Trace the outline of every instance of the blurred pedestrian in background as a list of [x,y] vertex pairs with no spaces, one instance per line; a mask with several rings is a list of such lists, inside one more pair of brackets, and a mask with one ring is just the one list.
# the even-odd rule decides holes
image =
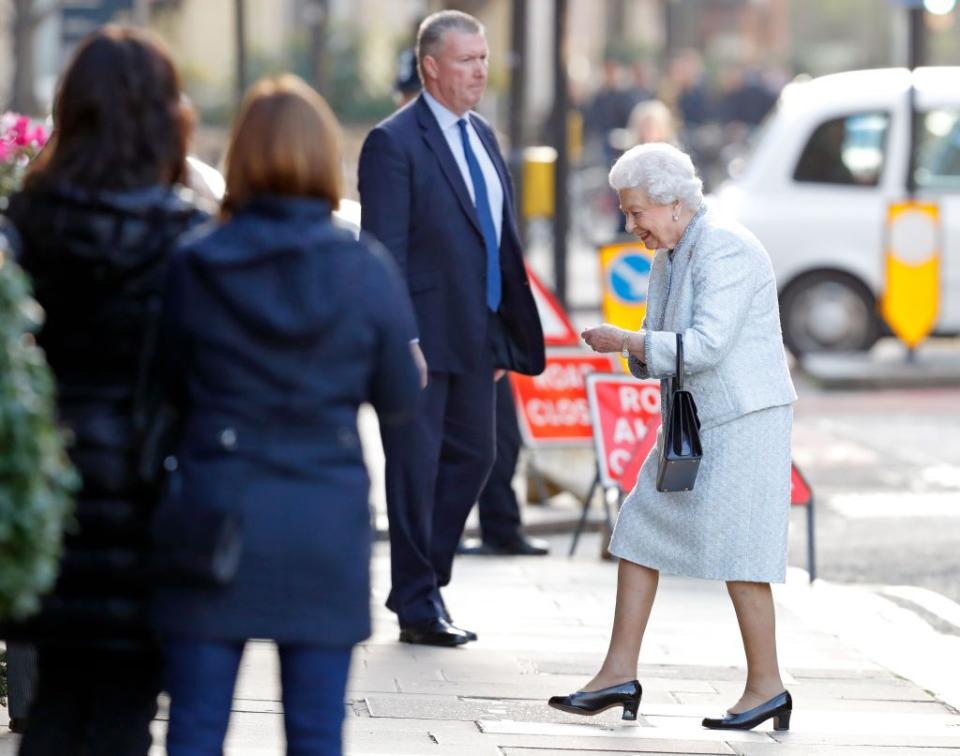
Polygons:
[[758,126],[777,101],[778,93],[772,90],[762,76],[762,71],[754,67],[734,66],[726,74],[722,89],[718,99],[717,112],[718,119],[726,125],[737,124],[741,125],[748,131]]
[[703,205],[702,184],[688,155],[666,144],[637,146],[620,158],[610,171],[610,184],[618,193],[629,231],[656,252],[650,276],[647,313],[640,331],[627,331],[607,324],[584,331],[584,340],[597,352],[623,352],[635,377],[661,379],[662,406],[666,412],[677,370],[677,333],[683,333],[683,369],[699,412],[704,456],[692,491],[662,493],[657,486],[658,455],[663,444],[662,428],[618,519],[609,550],[620,559],[616,607],[610,644],[600,671],[577,693],[550,698],[551,707],[589,716],[612,706],[623,706],[624,719],[636,719],[642,691],[636,676],[638,657],[661,573],[726,581],[739,623],[747,662],[747,678],[743,694],[723,717],[703,719],[705,728],[750,729],[773,717],[776,730],[788,730],[793,702],[784,688],[777,659],[774,607],[770,583],[785,580],[790,500],[792,404],[796,399],[782,343],[776,285],[771,264],[764,248],[749,231]]
[[378,244],[333,225],[330,213],[339,203],[341,160],[339,125],[325,101],[297,77],[284,76],[254,84],[243,103],[228,146],[222,224],[192,241],[175,257],[165,299],[166,352],[173,367],[172,388],[185,416],[168,506],[182,506],[186,512],[232,512],[242,519],[243,545],[237,572],[228,584],[215,587],[173,585],[159,590],[154,614],[165,639],[166,685],[171,701],[167,748],[170,755],[220,753],[228,725],[235,680],[247,639],[275,639],[279,649],[288,753],[339,755],[344,695],[352,646],[369,635],[369,562],[371,538],[367,478],[357,426],[358,406],[371,401],[384,428],[413,410],[422,380],[409,347],[416,326],[393,262]]
[[626,128],[614,130],[611,136],[611,142],[620,154],[637,145],[655,142],[664,142],[678,147],[678,132],[674,115],[663,101],[653,99],[640,102],[632,109]]
[[712,96],[704,74],[702,57],[699,52],[693,49],[686,49],[677,53],[670,63],[666,85],[672,96],[684,128],[693,129],[703,126],[715,119],[715,107]]
[[675,118],[668,108],[662,101],[653,99],[644,101],[636,105],[631,112],[627,127],[632,139],[632,146],[654,142],[664,142],[677,146],[678,142],[678,136]]
[[452,646],[475,640],[477,635],[454,625],[439,590],[450,582],[454,556],[468,515],[494,461],[494,383],[507,369],[537,375],[545,362],[542,329],[524,269],[509,174],[491,127],[473,111],[486,87],[489,52],[483,26],[472,16],[453,10],[430,15],[420,26],[417,44],[418,63],[424,90],[417,99],[374,128],[365,140],[358,165],[363,228],[375,234],[395,257],[404,275],[417,319],[417,337],[431,375],[412,423],[383,429],[388,513],[390,523],[392,584],[387,606],[398,615],[402,642]]
[[422,87],[417,66],[416,53],[415,48],[406,48],[399,54],[397,64],[397,71],[394,83],[394,100],[398,108],[412,101],[420,92]]
[[33,279],[36,298],[47,314],[39,339],[58,382],[60,420],[73,432],[71,457],[84,479],[77,499],[76,528],[68,537],[57,588],[22,632],[38,644],[38,683],[20,750],[25,756],[64,754],[145,755],[151,744],[149,729],[161,683],[159,650],[152,641],[145,615],[149,581],[147,531],[155,493],[138,475],[140,389],[151,382],[149,345],[157,324],[162,285],[173,247],[205,217],[178,194],[175,184],[185,177],[185,158],[194,118],[182,100],[178,74],[165,47],[144,32],[108,26],[82,41],[65,73],[57,95],[53,137],[29,170],[23,191],[11,199],[8,215],[23,239],[22,263]]
[[609,165],[615,157],[614,149],[609,141],[612,130],[624,127],[634,104],[646,93],[628,90],[625,85],[623,67],[618,59],[607,57],[603,63],[603,76],[600,86],[583,108],[584,118],[584,135],[588,150],[594,153],[605,165]]

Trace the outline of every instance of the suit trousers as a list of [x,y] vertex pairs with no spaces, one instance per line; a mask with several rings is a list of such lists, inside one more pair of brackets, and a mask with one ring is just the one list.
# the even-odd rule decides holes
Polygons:
[[[164,647],[166,688],[170,696],[170,714],[166,746],[169,756],[221,756],[228,726],[237,674],[245,645],[244,641],[212,641],[177,638],[168,640]],[[279,647],[284,719],[288,755],[293,756],[340,756],[342,752],[342,724],[344,716],[344,697],[352,649],[280,643]]]
[[146,756],[151,746],[150,724],[157,711],[157,698],[161,687],[160,652],[150,644],[141,648],[117,649],[80,646],[40,645],[38,649],[38,673],[37,686],[19,752],[20,756],[63,756],[67,754],[84,754],[88,756]]
[[386,482],[391,551],[391,588],[386,607],[398,615],[399,624],[404,627],[445,615],[439,589],[450,582],[454,556],[468,515],[487,478],[494,459],[494,371],[491,355],[483,355],[483,363],[478,369],[462,374],[430,372],[428,386],[422,391],[416,417],[408,422],[381,429],[386,461]]
[[522,443],[511,386],[509,378],[505,376],[496,384],[496,458],[486,483],[478,499],[478,509],[482,539],[487,544],[498,546],[509,546],[523,539],[519,504],[512,484]]

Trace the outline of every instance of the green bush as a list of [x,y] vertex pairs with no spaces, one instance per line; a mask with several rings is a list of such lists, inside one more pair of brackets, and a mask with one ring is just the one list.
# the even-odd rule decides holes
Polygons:
[[72,504],[71,494],[78,487],[78,477],[66,458],[63,437],[55,422],[55,389],[53,377],[33,337],[42,320],[42,310],[32,298],[27,277],[13,261],[5,236],[0,232],[0,621],[25,617],[38,608],[39,596],[52,587],[56,579],[64,526],[70,516]]

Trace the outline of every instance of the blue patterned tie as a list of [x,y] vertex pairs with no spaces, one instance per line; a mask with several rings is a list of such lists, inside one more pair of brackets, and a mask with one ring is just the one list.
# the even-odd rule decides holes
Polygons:
[[467,121],[461,118],[458,123],[465,156],[474,190],[475,204],[480,226],[484,239],[487,255],[487,285],[486,300],[489,308],[496,313],[501,300],[502,286],[497,236],[489,201],[486,185],[481,168],[471,147],[467,130]]

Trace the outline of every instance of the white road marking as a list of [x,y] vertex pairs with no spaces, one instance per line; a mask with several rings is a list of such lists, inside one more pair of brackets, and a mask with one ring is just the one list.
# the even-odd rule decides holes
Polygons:
[[876,493],[859,493],[835,494],[829,497],[828,502],[829,507],[848,519],[900,518],[911,517],[934,518],[960,518],[960,492],[913,493],[909,492],[880,492]]

